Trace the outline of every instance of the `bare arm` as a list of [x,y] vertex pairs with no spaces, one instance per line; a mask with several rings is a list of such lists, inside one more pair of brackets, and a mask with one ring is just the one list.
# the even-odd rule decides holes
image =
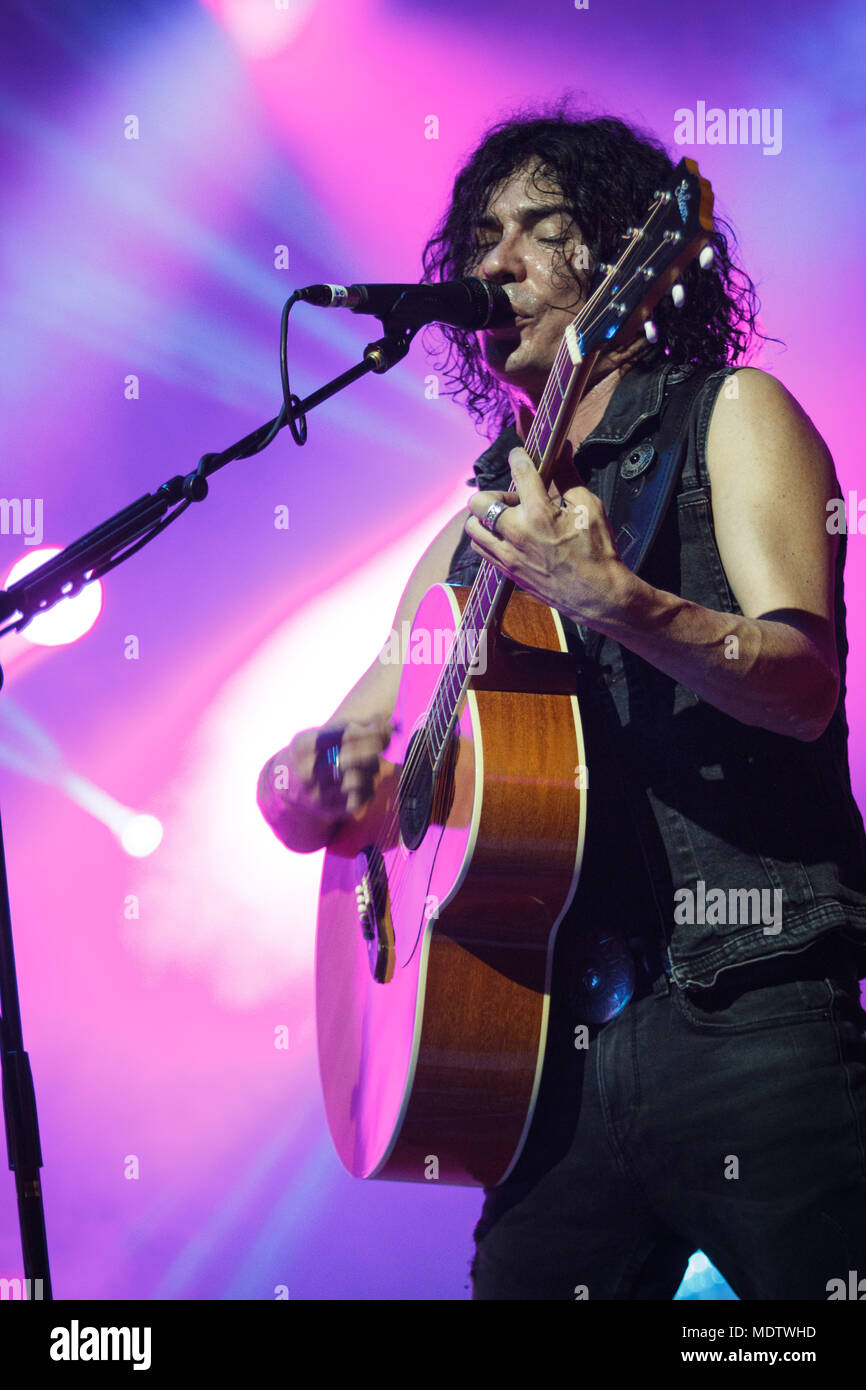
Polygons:
[[821,735],[833,712],[838,697],[839,675],[834,622],[834,567],[837,538],[828,533],[826,503],[837,491],[832,462],[823,441],[793,397],[774,378],[754,369],[737,372],[738,398],[720,394],[712,416],[707,445],[715,535],[725,574],[744,616],[715,612],[641,584],[623,623],[606,629],[625,645],[677,679],[704,699],[744,722],[810,742]]
[[[320,727],[302,731],[267,761],[258,778],[257,801],[262,814],[283,844],[298,852],[313,852],[328,843],[341,822],[368,801],[379,769],[380,755],[390,739],[390,721],[395,707],[402,671],[400,663],[380,659],[385,643],[374,661],[333,713]],[[418,561],[398,603],[393,626],[399,633],[403,621],[411,622],[425,593],[433,584],[446,580],[452,555],[461,537],[469,511],[462,510],[443,528]],[[341,785],[326,805],[312,777],[316,736],[323,730],[343,728],[340,756]]]

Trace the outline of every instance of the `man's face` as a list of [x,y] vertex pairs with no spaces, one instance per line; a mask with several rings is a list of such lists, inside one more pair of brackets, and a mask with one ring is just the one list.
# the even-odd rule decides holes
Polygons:
[[477,260],[466,270],[504,286],[517,316],[515,324],[479,334],[484,358],[490,371],[510,388],[512,396],[537,405],[568,323],[575,317],[583,301],[583,293],[567,275],[564,261],[577,270],[588,266],[587,251],[556,182],[537,180],[537,188],[531,181],[534,164],[521,167],[492,195],[476,230],[479,249]]

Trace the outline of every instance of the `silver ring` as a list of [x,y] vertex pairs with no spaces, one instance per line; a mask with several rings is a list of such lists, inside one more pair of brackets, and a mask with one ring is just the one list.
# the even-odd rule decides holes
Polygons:
[[501,501],[494,501],[490,506],[484,516],[481,520],[481,524],[492,533],[495,533],[496,524],[503,511],[506,510],[506,504]]

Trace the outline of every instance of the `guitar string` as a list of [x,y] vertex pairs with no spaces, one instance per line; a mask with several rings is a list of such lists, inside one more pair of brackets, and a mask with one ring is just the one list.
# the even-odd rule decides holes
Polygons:
[[[460,636],[465,633],[468,617],[476,620],[483,615],[483,598],[487,598],[489,615],[501,578],[492,562],[484,560],[479,568],[479,573],[463,612],[453,644],[416,735],[411,756],[401,775],[395,809],[383,827],[386,844],[396,830],[399,819],[397,808],[405,790],[411,791],[414,786],[418,770],[425,755],[431,767],[431,773],[441,755],[451,731],[450,726],[459,715],[458,708],[460,694],[453,689],[453,678],[456,669],[453,657]],[[570,386],[574,367],[570,355],[563,352],[565,337],[560,346],[540,403],[524,446],[530,454],[537,448],[538,440],[534,438],[544,404],[543,416],[548,432],[552,431],[556,416],[562,408]],[[390,883],[392,904],[396,905],[404,875],[398,873]],[[549,394],[555,396],[557,386],[561,394],[553,422],[550,417],[550,400],[545,400],[549,387],[553,387]],[[642,271],[661,250],[661,245],[625,280],[626,287]],[[449,716],[447,701],[443,710],[441,696],[446,687],[454,705]],[[562,387],[562,368],[572,366],[567,385]],[[432,757],[431,734],[440,742],[439,753]],[[599,322],[603,314],[588,325],[584,324],[580,331],[585,333]],[[599,288],[599,294],[606,288],[611,272]],[[440,730],[437,715],[441,713],[444,733]],[[382,852],[381,835],[377,839],[377,848]],[[649,226],[651,217],[642,229],[644,235]],[[491,578],[494,586],[493,594],[489,593]],[[589,310],[592,301],[588,301],[584,314]],[[513,481],[508,491],[516,491]],[[634,250],[635,242],[634,238],[629,250]],[[609,312],[610,304],[602,312]],[[619,266],[620,273],[627,267]]]
[[[531,453],[539,441],[534,438],[542,412],[548,431],[552,431],[555,420],[563,405],[570,389],[573,370],[570,354],[565,351],[566,344],[564,338],[561,343],[544,392],[524,447]],[[479,596],[482,588],[486,589],[484,596],[491,602],[493,597],[489,592],[489,573],[484,573],[483,583],[473,589],[465,606],[461,620],[462,627],[466,628],[468,619],[477,619],[483,615],[483,609],[479,611]],[[651,211],[638,236],[632,236],[630,245],[621,259],[624,263],[648,231],[654,216],[667,204],[663,197]],[[621,273],[627,271],[627,265],[617,265],[611,271],[585,306],[582,315],[589,313],[594,308],[593,299],[604,291],[611,276],[618,268]],[[636,275],[647,268],[654,256],[661,252],[661,245],[649,257],[645,257],[640,266],[628,273],[625,283],[625,288]],[[550,417],[550,404],[548,394],[556,395],[556,388],[559,388],[559,400],[556,402],[553,421]],[[581,331],[585,332],[594,327],[603,315],[599,315],[592,323],[583,325]],[[492,562],[484,560],[480,569],[496,569]],[[567,383],[564,387],[562,380],[562,367],[566,368]],[[512,483],[507,491],[512,492],[516,490]],[[548,390],[555,381],[555,386],[549,394]],[[623,292],[618,285],[614,292]],[[453,668],[453,660],[446,664]],[[500,583],[501,575],[495,582]],[[446,730],[449,721],[445,720]],[[608,305],[602,312],[607,312]],[[434,698],[438,692],[434,690]],[[451,690],[452,698],[455,693]]]
[[[479,568],[479,574],[468,599],[461,616],[460,627],[465,629],[470,619],[477,620],[483,616],[483,606],[479,607],[479,601],[485,598],[491,603],[494,596],[489,592],[489,582],[492,576],[497,586],[502,578],[495,569],[494,563],[484,559]],[[573,363],[562,342],[548,380],[547,387],[555,380],[561,394],[556,410],[556,415],[560,411],[568,392],[570,381],[564,387],[561,379],[562,367],[570,368],[569,377],[573,375]],[[549,413],[549,402],[545,402],[544,397],[534,418],[524,446],[530,454],[537,449],[538,441],[535,437],[542,408],[544,408],[545,422],[551,432],[555,421],[551,421]],[[454,668],[453,654],[458,645],[457,637],[461,635],[459,629],[455,636],[455,641],[444,664],[440,686],[444,684],[444,677],[451,674]],[[433,705],[440,688],[434,690],[427,713],[436,713]],[[507,492],[517,491],[512,480]],[[645,259],[640,269],[645,268],[652,257]],[[600,317],[587,326],[591,328],[599,321]],[[585,307],[584,313],[591,307],[591,299]],[[607,281],[605,281],[596,293],[600,293]],[[628,278],[633,280],[635,272]],[[449,693],[453,696],[455,692],[451,689]],[[548,394],[546,386],[544,395]],[[588,328],[585,324],[583,332]],[[653,255],[659,254],[657,250]]]
[[[435,758],[431,759],[429,728],[430,720],[443,748],[448,737],[438,727],[436,702],[441,686],[447,682],[452,701],[460,694],[453,689],[453,655],[470,619],[476,624],[483,613],[484,597],[491,604],[500,580],[492,567],[482,562],[460,620],[453,644],[438,683],[415,735],[413,749],[401,776],[396,801],[397,807],[401,796],[405,797],[404,784],[410,796],[420,767],[425,756],[432,770]],[[401,862],[393,868],[388,884],[392,909],[396,909],[402,897],[406,875]],[[376,841],[375,847],[382,853],[383,847],[394,834],[400,821],[396,805]],[[574,366],[568,353],[559,361],[564,345],[564,339],[557,354],[557,360],[548,380],[548,385],[556,378],[557,385],[563,390],[560,376],[563,365]],[[539,446],[537,436],[541,424],[537,411],[524,445],[530,453]],[[446,730],[457,710],[443,722]],[[546,411],[548,429],[552,429],[552,424]],[[493,580],[493,595],[489,590]],[[514,490],[513,481],[510,490]]]
[[[471,619],[476,624],[485,617],[484,598],[487,602],[486,622],[482,621],[482,636],[490,619],[497,590],[503,578],[493,563],[484,558],[463,610],[453,642],[421,722],[416,730],[412,753],[401,773],[391,810],[374,842],[374,846],[382,855],[399,824],[399,804],[414,787],[424,757],[433,770],[453,732],[452,725],[460,716],[459,706],[462,688],[475,658],[466,663],[465,674],[455,693],[452,678],[459,670],[453,659]],[[557,417],[565,402],[579,364],[573,364],[564,334],[523,447],[532,455],[537,449],[540,423],[546,425],[549,439]],[[620,280],[628,269],[627,261],[648,233],[654,219],[669,203],[670,195],[659,199],[618,263],[613,267],[572,323],[577,333],[586,336],[612,308],[611,301],[588,323],[585,318],[596,310],[596,300],[607,292],[611,279],[618,270]],[[624,293],[635,278],[646,270],[666,246],[662,243],[627,275],[622,286],[617,285],[613,293]],[[405,873],[399,872],[401,865],[388,883],[392,906],[397,906]],[[439,753],[432,756],[431,733],[440,742]],[[454,706],[448,714],[448,703],[441,698],[446,688]],[[383,864],[381,869],[372,871],[374,880],[387,873]],[[541,458],[533,459],[539,469],[543,461],[544,444]],[[516,491],[513,479],[507,492]],[[439,727],[438,715],[442,716],[443,732]],[[563,368],[566,373],[566,385],[562,381]],[[555,409],[551,420],[550,409],[554,404]]]
[[[461,618],[455,640],[416,734],[411,756],[401,774],[392,810],[374,844],[381,855],[399,825],[399,803],[415,786],[418,771],[425,756],[432,772],[452,732],[451,726],[460,713],[456,706],[443,722],[445,733],[440,733],[436,720],[437,706],[447,681],[451,699],[459,704],[460,692],[455,693],[451,680],[455,670],[453,655],[461,632],[465,632],[468,617],[477,619],[483,616],[483,597],[488,601],[488,620],[501,579],[493,563],[484,559],[481,564]],[[543,406],[544,421],[550,433],[571,386],[575,368],[564,334],[524,446],[531,454],[537,447],[539,440],[535,437]],[[381,878],[385,876],[393,909],[401,899],[405,876],[404,861],[392,868],[392,878],[388,878],[384,864],[371,875],[381,890]],[[594,307],[592,301],[605,291],[614,272],[619,269],[621,279],[626,264],[613,267],[574,323],[576,330],[584,335],[598,324],[612,306],[607,304],[593,321],[577,329],[577,323]],[[661,199],[620,260],[625,261],[649,230],[652,219],[667,203]],[[617,286],[614,292],[623,293],[636,275],[643,272],[664,248],[662,243],[625,279],[624,287]],[[556,395],[556,387],[562,393],[552,422],[549,412],[552,401],[545,398]],[[440,753],[432,756],[431,731],[441,740]],[[567,383],[564,388],[561,377],[563,366],[567,372]],[[517,491],[512,480],[509,492]],[[494,586],[490,594],[490,579]],[[441,714],[447,714],[447,704]],[[535,467],[542,466],[540,458]]]

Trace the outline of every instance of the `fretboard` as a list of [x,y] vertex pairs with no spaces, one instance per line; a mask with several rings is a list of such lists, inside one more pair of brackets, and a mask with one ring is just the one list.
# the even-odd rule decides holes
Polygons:
[[[426,723],[431,762],[437,771],[457,718],[462,700],[480,654],[485,654],[491,626],[512,583],[490,560],[482,559],[465,606],[449,656],[444,665],[429,705]],[[576,321],[569,328],[561,343],[533,421],[523,445],[540,472],[555,450],[558,454],[574,409],[582,360],[580,335]],[[512,481],[509,491],[516,491]]]

